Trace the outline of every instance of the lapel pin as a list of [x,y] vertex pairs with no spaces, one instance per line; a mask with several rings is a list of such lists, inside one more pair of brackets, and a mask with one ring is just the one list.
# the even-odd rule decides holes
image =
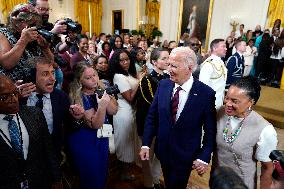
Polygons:
[[197,96],[197,94],[195,93],[192,95]]

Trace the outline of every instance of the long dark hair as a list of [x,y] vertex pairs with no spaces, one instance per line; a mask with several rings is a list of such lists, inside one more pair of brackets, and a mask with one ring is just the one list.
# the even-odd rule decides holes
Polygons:
[[138,61],[137,58],[137,54],[141,51],[145,51],[140,47],[133,47],[130,52],[130,58],[131,58],[133,62],[137,62]]
[[[110,75],[113,80],[114,75],[117,74],[122,74],[128,76],[129,74],[134,77],[136,78],[136,72],[135,63],[131,60],[130,55],[128,51],[124,49],[118,49],[114,51],[114,53],[109,61],[109,65]],[[122,68],[120,64],[120,54],[123,54],[121,53],[126,53],[130,60],[130,64],[128,72],[122,69]]]
[[111,49],[114,50],[119,49],[115,46],[115,42],[116,38],[119,38],[121,41],[121,48],[120,49],[124,48],[123,47],[123,40],[121,36],[117,35],[115,35],[112,39],[111,37],[110,43]]

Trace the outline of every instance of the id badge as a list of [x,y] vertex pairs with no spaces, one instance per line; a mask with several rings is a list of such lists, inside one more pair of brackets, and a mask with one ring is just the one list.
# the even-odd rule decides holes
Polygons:
[[21,189],[29,189],[28,182],[28,180],[26,180],[20,183]]

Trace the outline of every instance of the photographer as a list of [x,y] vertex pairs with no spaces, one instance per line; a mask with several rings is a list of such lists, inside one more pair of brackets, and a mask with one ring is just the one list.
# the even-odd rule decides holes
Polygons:
[[0,73],[3,73],[9,77],[14,80],[21,80],[26,79],[30,76],[26,74],[29,73],[29,65],[26,63],[28,58],[36,56],[41,56],[43,55],[49,59],[53,59],[53,55],[49,48],[49,44],[42,36],[38,34],[36,27],[31,26],[41,26],[41,21],[40,17],[32,6],[27,4],[20,4],[15,6],[11,12],[8,17],[8,22],[7,27],[0,28],[0,39],[1,43],[0,60]]
[[48,0],[29,0],[30,4],[35,7],[35,9],[40,16],[41,16],[43,28],[53,33],[54,34],[60,34],[66,32],[67,28],[67,26],[63,24],[66,21],[62,20],[61,20],[53,25],[53,24],[48,22],[49,16],[49,11],[51,10],[49,7]]
[[114,97],[104,92],[101,98],[97,97],[100,96],[95,91],[98,85],[98,76],[96,71],[92,67],[92,66],[81,61],[76,67],[74,80],[70,85],[70,93],[69,95],[72,102],[80,104],[84,107],[85,111],[84,116],[84,121],[78,129],[68,135],[68,143],[70,152],[76,169],[79,170],[80,182],[80,188],[85,189],[90,188],[101,189],[105,188],[108,168],[108,147],[109,143],[108,138],[102,137],[98,137],[97,132],[99,133],[99,129],[106,126],[104,124],[110,124],[106,114],[111,115],[116,114],[117,110],[117,103]]

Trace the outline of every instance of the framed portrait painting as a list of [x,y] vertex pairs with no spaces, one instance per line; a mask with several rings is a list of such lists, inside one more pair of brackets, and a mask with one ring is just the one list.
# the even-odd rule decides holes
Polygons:
[[208,48],[208,43],[211,24],[211,20],[213,5],[214,0],[180,0],[179,31],[179,36],[180,36],[185,33],[188,33],[190,37],[196,37],[202,42],[202,46],[206,51]]
[[119,35],[122,29],[124,24],[123,23],[124,18],[123,11],[124,10],[113,10],[112,13],[112,32],[115,34]]

